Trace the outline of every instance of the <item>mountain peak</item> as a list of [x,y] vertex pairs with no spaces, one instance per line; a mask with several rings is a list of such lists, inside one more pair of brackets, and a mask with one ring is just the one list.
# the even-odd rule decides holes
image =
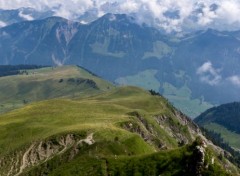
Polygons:
[[47,17],[46,19],[40,20],[42,21],[46,21],[51,22],[49,21],[54,22],[65,22],[70,21],[62,17],[57,16],[53,16],[51,17]]
[[95,21],[100,21],[98,20],[102,21],[103,19],[103,21],[116,22],[129,22],[127,23],[131,22],[130,23],[134,22],[134,18],[125,14],[118,14],[108,13],[104,15],[97,20]]

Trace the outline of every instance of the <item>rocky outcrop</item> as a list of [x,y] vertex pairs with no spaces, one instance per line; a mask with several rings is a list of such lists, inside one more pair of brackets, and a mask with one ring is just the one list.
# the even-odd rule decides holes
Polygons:
[[151,145],[155,146],[156,149],[167,149],[166,145],[165,144],[158,136],[158,134],[156,130],[153,125],[152,125],[142,116],[137,112],[131,112],[127,114],[135,117],[137,121],[132,121],[126,122],[121,125],[124,129],[133,133],[136,133],[148,143]]
[[162,137],[157,128],[159,128],[159,127],[165,131],[169,137],[174,138],[180,146],[187,144],[192,143],[195,138],[199,133],[200,135],[200,131],[197,125],[190,119],[180,112],[176,110],[173,110],[173,114],[168,116],[163,114],[153,116],[153,118],[157,123],[159,126],[154,125],[146,118],[138,112],[136,111],[128,113],[128,115],[133,116],[135,120],[132,122],[127,122],[122,125],[123,128],[131,132],[137,133],[138,134],[147,142],[154,145],[157,149],[167,149],[169,146],[162,141],[161,140]]
[[163,129],[168,132],[168,134],[176,140],[180,146],[191,143],[200,132],[200,131],[197,125],[193,123],[191,119],[190,119],[179,111],[175,111],[173,112],[174,118],[171,116],[162,115],[158,115],[154,116],[154,118],[158,125]]
[[74,156],[79,152],[78,148],[82,146],[84,143],[88,145],[92,145],[94,142],[93,138],[93,134],[89,134],[86,138],[82,139],[80,139],[78,135],[72,134],[68,134],[57,138],[55,138],[44,141],[36,142],[32,143],[27,149],[20,151],[10,156],[11,160],[8,160],[10,159],[6,157],[4,158],[0,158],[0,167],[2,168],[6,168],[4,173],[0,171],[0,175],[6,176],[10,176],[14,175],[17,176],[21,174],[24,170],[28,168],[45,162],[53,158],[54,156],[62,154],[69,149],[72,149],[70,159],[74,158]]
[[198,136],[191,146],[192,147],[191,150],[193,151],[192,158],[190,162],[190,167],[189,169],[193,175],[198,176],[202,176],[204,175],[204,171],[206,171],[210,166],[211,165],[213,166],[215,163],[215,159],[213,155],[208,149],[207,141],[205,141],[205,139],[199,136]]
[[194,171],[195,169],[195,176],[202,176],[202,174],[201,173],[205,166],[204,167],[205,154],[205,150],[206,146],[204,145],[200,145],[196,146],[196,147],[194,151],[194,155],[195,161],[196,161]]
[[180,111],[175,110],[174,112],[174,116],[178,119],[180,124],[187,126],[188,129],[190,133],[192,139],[195,139],[196,135],[199,135],[201,132],[200,128],[198,126],[195,122]]

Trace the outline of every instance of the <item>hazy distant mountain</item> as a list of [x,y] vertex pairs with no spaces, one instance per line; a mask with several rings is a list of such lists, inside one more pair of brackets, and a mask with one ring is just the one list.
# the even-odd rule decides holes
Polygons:
[[[211,108],[204,112],[195,119],[195,122],[206,129],[211,136],[213,136],[214,139],[219,142],[219,139],[222,138],[222,141],[226,143],[232,147],[239,150],[240,151],[240,140],[239,142],[240,134],[240,129],[239,125],[240,121],[240,103],[238,102],[233,102],[235,103],[231,103],[220,105],[221,106]],[[240,159],[240,153],[238,155]],[[220,135],[215,135],[218,134]]]
[[0,64],[31,64],[54,65],[77,64],[83,66],[102,77],[120,84],[127,84],[140,86],[149,89],[153,89],[159,91],[179,108],[193,118],[214,104],[219,104],[239,100],[240,70],[240,64],[239,60],[240,54],[240,32],[221,32],[209,29],[205,31],[201,31],[179,38],[167,35],[154,28],[149,27],[135,23],[134,19],[125,15],[118,15],[108,14],[86,25],[76,22],[72,22],[59,17],[53,17],[41,20],[20,22],[0,29]]
[[[44,9],[38,10],[37,9],[28,7],[24,7],[16,9],[1,9],[0,7],[0,28],[5,26],[24,21],[27,21],[38,20],[50,17],[57,16],[57,15],[60,10],[61,6],[58,6],[50,8],[50,7]],[[89,23],[99,18],[99,9],[96,7],[82,13],[77,13],[77,12],[73,15],[71,16],[71,20],[85,24]],[[113,12],[113,8],[117,6],[118,3],[110,3],[108,2],[101,5],[101,9],[104,11]]]
[[240,103],[238,102],[233,102],[235,103],[230,103],[218,106],[219,107],[214,107],[206,111],[196,118],[195,121],[200,124],[204,126],[210,123],[215,123],[222,126],[226,128],[230,131],[240,134],[240,129],[239,125],[240,121]]
[[0,9],[0,27],[3,27],[14,23],[18,23],[18,22],[34,20],[43,19],[47,17],[53,16],[54,12],[50,10],[45,11],[41,12],[36,10],[32,8],[19,8],[21,9],[16,9],[8,10]]

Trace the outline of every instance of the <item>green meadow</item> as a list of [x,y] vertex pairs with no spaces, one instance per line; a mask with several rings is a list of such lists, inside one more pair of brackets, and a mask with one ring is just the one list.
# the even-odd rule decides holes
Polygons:
[[[19,105],[15,110],[13,105],[8,109],[3,108],[0,117],[0,175],[70,175],[167,175],[191,175],[194,171],[192,164],[194,160],[194,140],[198,134],[192,132],[191,124],[185,124],[177,114],[177,110],[164,98],[157,95],[153,95],[149,92],[140,88],[132,87],[116,87],[109,83],[78,67],[69,66],[60,68],[46,68],[28,71],[28,75],[20,75],[0,78],[0,82],[9,81],[5,83],[5,93],[1,91],[1,97],[5,97],[8,103],[15,105],[21,98],[29,101]],[[211,175],[215,173],[222,173],[219,175],[227,175],[218,161],[209,168],[203,171]],[[7,103],[1,99],[1,103],[4,107]],[[209,152],[207,159],[214,156]],[[181,145],[183,139],[187,142]],[[46,87],[48,81],[50,87]],[[27,86],[24,90],[22,86]]]

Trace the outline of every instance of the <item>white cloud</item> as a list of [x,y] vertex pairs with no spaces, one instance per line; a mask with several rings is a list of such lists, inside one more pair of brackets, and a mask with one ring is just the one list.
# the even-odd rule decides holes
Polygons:
[[0,28],[6,26],[7,24],[5,22],[1,21],[0,22]]
[[120,5],[120,9],[123,11],[133,13],[137,12],[139,9],[139,3],[132,1],[127,1],[127,2]]
[[208,25],[208,24],[213,22],[216,17],[217,19],[217,15],[216,12],[211,10],[209,6],[206,6],[202,8],[202,13],[200,13],[196,16],[198,16],[198,24],[202,26]]
[[74,19],[78,17],[78,16],[83,14],[87,11],[94,7],[94,4],[92,0],[68,0],[70,1],[62,0],[57,0],[59,1],[54,1],[56,2],[51,5],[59,7],[55,9],[55,14],[56,16],[60,16],[69,19]]
[[[0,9],[14,9],[22,7],[31,7],[40,11],[52,9],[56,15],[73,20],[78,19],[79,16],[90,10],[96,10],[97,12],[96,18],[108,13],[125,13],[133,15],[139,23],[144,23],[165,29],[167,32],[176,31],[189,30],[203,28],[215,28],[223,30],[228,29],[240,29],[240,0],[168,0],[50,0],[0,0]],[[176,18],[164,15],[168,12],[177,12]],[[218,8],[213,8],[214,6]]]
[[237,86],[240,86],[240,76],[236,75],[230,77],[226,80],[228,80],[233,84]]
[[230,0],[226,1],[223,1],[220,5],[220,7],[218,11],[217,9],[217,14],[219,19],[225,20],[227,23],[232,24],[230,23],[240,22],[240,17],[239,19],[240,13],[240,1]]
[[20,15],[18,16],[24,19],[30,21],[35,19],[30,15],[26,14],[24,14],[21,10],[18,15]]
[[215,69],[212,65],[213,64],[209,61],[207,62],[206,62],[201,66],[198,68],[196,73],[200,76],[200,80],[203,82],[213,86],[214,85],[215,85],[219,84],[222,79],[222,76],[220,75],[220,71],[219,69]]
[[197,74],[203,74],[207,72],[209,72],[213,74],[215,73],[215,69],[212,67],[212,63],[209,61],[207,62],[206,62],[201,66],[197,69]]

